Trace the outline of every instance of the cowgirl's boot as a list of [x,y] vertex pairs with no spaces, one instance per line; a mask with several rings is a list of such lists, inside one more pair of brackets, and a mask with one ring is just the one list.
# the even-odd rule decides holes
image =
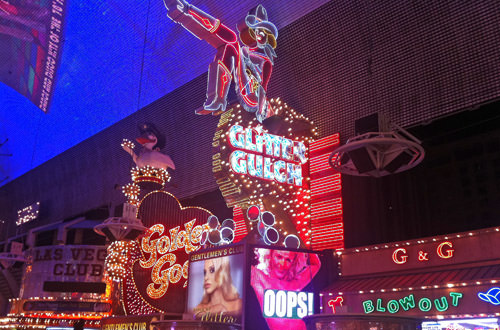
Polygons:
[[197,111],[196,113],[202,115],[211,113],[216,115],[226,110],[227,102],[227,97],[230,85],[232,80],[232,76],[228,68],[220,61],[210,63],[209,67],[209,71],[207,91],[207,98],[202,110]]

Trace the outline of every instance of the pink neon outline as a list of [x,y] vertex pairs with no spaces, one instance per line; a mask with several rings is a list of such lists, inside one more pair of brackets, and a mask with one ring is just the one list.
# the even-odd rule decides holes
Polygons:
[[240,59],[241,55],[238,51],[238,69],[240,78],[239,81],[239,87],[240,93],[243,99],[249,106],[254,107],[259,103],[255,102],[252,102],[248,97],[244,91],[241,77],[243,77],[242,72],[242,68],[240,64],[241,63]]
[[198,20],[204,26],[208,29],[210,30],[214,28],[214,27],[210,21],[210,20],[207,19],[202,17],[195,12],[191,10],[190,9],[189,14]]

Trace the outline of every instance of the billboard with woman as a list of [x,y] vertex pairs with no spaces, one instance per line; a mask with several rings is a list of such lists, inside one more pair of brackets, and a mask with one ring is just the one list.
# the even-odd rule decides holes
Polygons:
[[241,324],[242,320],[243,302],[243,283],[245,263],[243,249],[243,245],[237,245],[220,248],[215,250],[205,250],[202,252],[190,255],[190,261],[188,281],[188,298],[186,310],[188,317],[206,322],[212,322],[236,324]]

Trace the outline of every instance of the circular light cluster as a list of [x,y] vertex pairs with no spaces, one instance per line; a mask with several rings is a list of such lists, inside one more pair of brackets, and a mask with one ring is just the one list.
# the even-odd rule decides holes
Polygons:
[[135,183],[129,183],[122,188],[122,193],[127,197],[128,201],[128,203],[135,205],[137,205],[139,202],[140,187]]
[[207,220],[208,231],[204,231],[202,234],[200,244],[205,245],[210,244],[216,246],[232,243],[234,239],[235,223],[232,219],[227,219],[220,223],[217,217],[212,214]]
[[128,250],[128,242],[124,241],[116,241],[111,243],[107,250],[108,254],[105,260],[105,266],[109,277],[114,280],[118,281],[122,279],[126,276],[127,272]]
[[159,184],[162,188],[165,184],[165,183],[170,181],[171,177],[167,170],[162,168],[156,168],[149,166],[145,166],[141,167],[135,167],[131,169],[131,174],[133,182],[137,184],[140,183],[150,183]]
[[[247,217],[251,223],[256,223],[257,229],[265,244],[269,245],[273,245],[279,242],[280,236],[278,230],[275,229],[274,226],[277,222],[275,216],[272,212],[266,211],[262,212],[258,206],[254,205],[247,209]],[[297,236],[292,234],[287,234],[283,241],[284,245],[288,248],[300,248],[300,241]]]
[[37,202],[33,204],[22,209],[23,210],[18,210],[18,218],[15,225],[19,226],[30,221],[35,220],[38,216],[39,214],[40,202]]
[[135,144],[131,141],[127,139],[123,139],[121,144],[122,148],[126,148],[133,149],[135,148]]

